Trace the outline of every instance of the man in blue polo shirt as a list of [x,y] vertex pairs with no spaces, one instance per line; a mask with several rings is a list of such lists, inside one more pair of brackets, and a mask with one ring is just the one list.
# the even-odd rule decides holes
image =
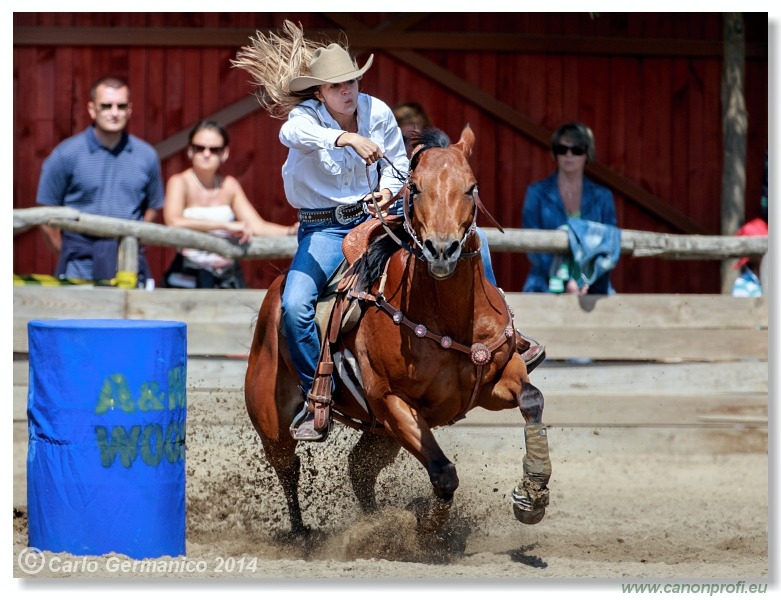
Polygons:
[[[125,131],[132,109],[128,84],[118,77],[103,77],[91,87],[88,111],[94,123],[86,130],[61,142],[43,163],[37,197],[38,205],[71,207],[83,213],[126,219],[153,222],[163,204],[164,194],[159,157],[151,145]],[[112,238],[100,238],[44,226],[42,228],[48,246],[59,258],[55,276],[98,281],[116,277],[118,241]],[[144,284],[150,273],[144,252],[139,248],[139,286]]]

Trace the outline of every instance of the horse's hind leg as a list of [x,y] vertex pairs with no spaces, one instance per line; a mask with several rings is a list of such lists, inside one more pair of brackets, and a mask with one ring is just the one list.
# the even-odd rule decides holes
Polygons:
[[282,441],[267,444],[264,439],[264,446],[266,458],[276,473],[282,487],[288,508],[292,535],[305,535],[309,533],[309,528],[304,525],[298,497],[298,487],[300,475],[300,458],[295,452],[295,442],[289,443]]
[[364,432],[350,453],[348,460],[350,481],[363,513],[371,513],[377,510],[375,487],[378,474],[395,459],[401,447],[397,441],[392,437],[373,434]]
[[552,469],[548,448],[547,431],[542,419],[544,400],[540,390],[525,380],[518,400],[519,406],[526,423],[524,429],[526,454],[523,459],[524,479],[512,492],[514,513],[517,519],[526,524],[536,524],[542,519],[549,501],[549,491],[547,485],[551,477]]

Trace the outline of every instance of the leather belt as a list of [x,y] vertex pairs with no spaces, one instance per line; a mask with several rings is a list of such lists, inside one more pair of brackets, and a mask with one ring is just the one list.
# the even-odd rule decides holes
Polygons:
[[355,220],[359,217],[367,213],[366,206],[364,203],[361,202],[350,205],[341,205],[328,209],[300,209],[298,213],[299,222],[307,223],[330,223],[347,224]]

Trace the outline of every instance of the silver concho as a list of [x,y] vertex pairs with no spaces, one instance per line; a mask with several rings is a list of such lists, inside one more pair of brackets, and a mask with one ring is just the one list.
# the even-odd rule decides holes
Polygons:
[[483,365],[488,363],[491,359],[491,353],[487,346],[481,343],[476,343],[471,346],[471,359],[474,365]]

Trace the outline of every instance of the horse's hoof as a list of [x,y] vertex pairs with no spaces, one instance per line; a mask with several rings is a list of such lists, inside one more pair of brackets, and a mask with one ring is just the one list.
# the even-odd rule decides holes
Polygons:
[[533,525],[539,523],[543,518],[545,514],[545,510],[544,508],[532,511],[525,510],[514,504],[513,507],[514,514],[517,520],[526,525]]
[[545,512],[545,508],[549,503],[549,491],[547,487],[538,484],[526,476],[523,482],[514,489],[512,493],[513,508],[516,519],[525,524],[530,525],[536,524],[540,522],[544,516]]
[[418,498],[411,501],[406,508],[412,512],[416,518],[417,524],[417,529],[420,534],[429,534],[434,533],[442,529],[449,517],[449,512],[452,506],[452,499],[446,502],[436,498]]

